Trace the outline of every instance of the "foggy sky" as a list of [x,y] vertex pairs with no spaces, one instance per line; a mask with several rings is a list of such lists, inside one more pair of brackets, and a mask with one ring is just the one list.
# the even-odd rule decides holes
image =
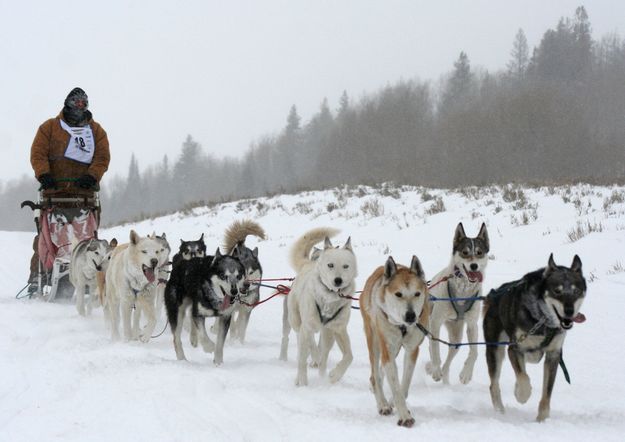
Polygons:
[[611,31],[625,35],[625,2],[596,0],[583,2],[579,0],[457,1],[294,1],[101,1],[0,1],[0,153],[0,181],[31,173],[28,152],[38,124],[59,113],[65,96],[75,85],[84,88],[90,97],[90,108],[110,136],[112,160],[109,175],[125,174],[132,151],[143,168],[167,155],[174,160],[186,135],[191,133],[209,153],[239,156],[258,137],[282,129],[290,106],[295,103],[304,121],[317,110],[322,97],[327,97],[333,110],[338,106],[338,98],[345,89],[353,99],[403,78],[436,79],[450,68],[461,50],[467,52],[473,65],[493,70],[505,67],[516,31],[523,27],[531,48],[538,43],[544,31],[555,26],[561,16],[571,17],[576,7],[584,3],[589,14],[595,39]]

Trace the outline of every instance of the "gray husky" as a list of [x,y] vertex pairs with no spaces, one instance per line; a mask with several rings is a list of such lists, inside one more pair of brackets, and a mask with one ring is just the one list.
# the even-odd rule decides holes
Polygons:
[[[430,293],[433,297],[445,299],[441,301],[431,302],[432,310],[429,321],[430,331],[434,336],[439,337],[441,326],[446,325],[450,342],[461,342],[464,325],[467,324],[467,336],[470,343],[478,340],[478,322],[480,311],[479,303],[475,299],[461,300],[454,300],[454,298],[474,298],[482,295],[482,285],[485,271],[488,261],[488,255],[490,244],[486,227],[483,223],[476,238],[468,238],[461,222],[456,229],[453,241],[452,257],[448,266],[433,278]],[[442,379],[445,384],[449,384],[449,373],[451,362],[458,352],[458,348],[450,347],[444,364],[441,368],[440,344],[431,339],[429,344],[430,354],[430,361],[426,365],[426,370],[436,382]],[[459,377],[462,384],[467,384],[471,380],[475,362],[477,358],[477,350],[476,346],[470,346],[469,353]]]
[[[98,240],[97,233],[93,239],[85,239],[74,246],[72,252],[69,270],[69,275],[70,281],[75,289],[74,295],[76,300],[76,307],[80,315],[84,316],[91,313],[92,308],[101,296],[96,296],[98,293],[97,272],[105,272],[111,257],[111,253],[117,244],[117,240],[113,239],[110,243],[106,240]],[[85,311],[85,290],[87,287],[89,291],[89,301]]]
[[[549,417],[551,396],[559,363],[562,358],[562,349],[567,330],[571,329],[574,322],[582,322],[586,319],[579,311],[586,294],[586,283],[582,273],[582,263],[579,257],[575,256],[570,268],[556,265],[552,254],[549,258],[547,267],[529,273],[519,280],[507,283],[489,293],[484,307],[485,313],[483,324],[485,342],[498,342],[509,340],[508,355],[516,376],[515,395],[518,402],[525,403],[531,395],[531,385],[525,366],[525,362],[538,363],[545,356],[543,385],[537,420],[542,421]],[[490,392],[493,405],[497,411],[504,412],[499,383],[499,379],[505,346],[487,345],[486,356],[490,380]]]
[[260,281],[262,277],[262,268],[258,256],[258,248],[250,249],[245,246],[245,241],[248,235],[253,235],[261,239],[265,239],[265,233],[262,227],[254,221],[248,220],[236,221],[229,226],[225,233],[224,248],[227,254],[232,254],[236,248],[238,259],[245,268],[247,289],[246,294],[241,294],[235,307],[233,315],[233,321],[231,335],[232,339],[238,339],[241,343],[245,343],[246,332],[253,305],[258,302],[260,297],[259,290],[260,286],[249,281]]

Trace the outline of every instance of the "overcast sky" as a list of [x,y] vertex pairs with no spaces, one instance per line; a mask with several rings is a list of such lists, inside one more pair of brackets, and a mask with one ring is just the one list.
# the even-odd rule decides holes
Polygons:
[[[317,109],[325,96],[334,110],[344,89],[354,99],[401,79],[435,79],[450,69],[461,50],[467,51],[472,65],[496,70],[506,64],[516,30],[523,27],[531,47],[537,44],[546,28],[553,27],[561,16],[571,16],[582,0],[493,0],[367,1],[363,0],[205,1],[12,1],[0,0],[0,181],[31,173],[28,154],[37,127],[46,119],[57,115],[68,92],[77,85],[86,90],[90,100],[90,109],[109,134],[112,158],[109,175],[126,173],[131,152],[137,155],[141,168],[161,160],[165,153],[174,161],[187,134],[193,135],[209,153],[240,156],[255,139],[282,129],[290,106],[295,103],[305,122]],[[625,1],[586,0],[595,39],[613,30],[625,36]]]

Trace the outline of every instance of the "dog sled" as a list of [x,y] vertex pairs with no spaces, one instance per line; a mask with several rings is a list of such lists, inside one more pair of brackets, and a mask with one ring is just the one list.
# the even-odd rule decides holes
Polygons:
[[[35,253],[32,259],[37,259],[36,270],[31,267],[31,274],[28,284],[17,294],[16,298],[39,298],[49,302],[63,298],[67,299],[72,297],[74,289],[69,280],[69,266],[73,246],[83,240],[94,238],[97,234],[100,218],[100,202],[97,190],[84,195],[54,194],[46,194],[43,190],[39,189],[37,202],[27,200],[21,203],[21,208],[28,207],[33,210],[34,220],[37,233],[33,247]],[[76,181],[72,179],[60,179],[59,182]]]

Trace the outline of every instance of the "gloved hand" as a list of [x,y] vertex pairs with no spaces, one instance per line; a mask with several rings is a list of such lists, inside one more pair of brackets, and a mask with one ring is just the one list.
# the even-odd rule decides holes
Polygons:
[[80,188],[85,189],[92,189],[96,187],[97,181],[94,177],[88,174],[84,174],[86,175],[83,175],[78,178],[76,183]]
[[38,177],[38,180],[41,184],[41,186],[44,190],[52,188],[57,189],[57,184],[55,180],[50,173],[44,173]]

